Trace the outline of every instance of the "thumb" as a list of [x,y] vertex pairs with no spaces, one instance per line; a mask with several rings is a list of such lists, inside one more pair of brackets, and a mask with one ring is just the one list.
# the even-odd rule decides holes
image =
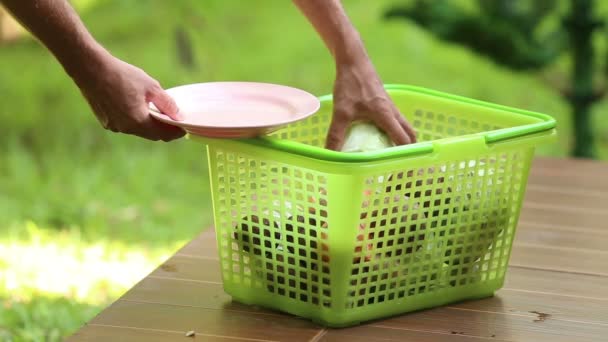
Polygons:
[[149,101],[153,103],[159,110],[161,112],[169,117],[174,120],[183,120],[183,116],[179,113],[179,109],[172,97],[161,88],[159,87],[151,92],[150,95]]

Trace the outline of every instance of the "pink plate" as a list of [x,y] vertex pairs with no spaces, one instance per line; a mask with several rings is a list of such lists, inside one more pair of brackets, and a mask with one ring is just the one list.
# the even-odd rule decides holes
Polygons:
[[159,112],[155,105],[150,104],[151,115],[157,119],[166,123],[181,127],[192,134],[216,138],[238,138],[253,137],[270,133],[288,124],[305,118],[315,113],[320,108],[320,103],[316,96],[299,89],[275,84],[247,82],[213,82],[187,85],[171,88],[166,91],[176,102],[185,120],[176,121]]

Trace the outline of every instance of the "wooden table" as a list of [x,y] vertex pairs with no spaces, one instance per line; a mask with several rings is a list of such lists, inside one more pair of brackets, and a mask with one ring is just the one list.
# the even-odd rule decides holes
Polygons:
[[[324,329],[305,320],[235,303],[223,292],[213,232],[209,230],[202,233],[74,335],[70,341],[188,341],[192,339],[203,341],[408,341],[552,341],[608,341],[608,164],[586,161],[537,159],[533,165],[505,286],[492,298],[466,302],[383,320],[352,328],[338,330]],[[185,337],[187,331],[195,331],[195,337]]]

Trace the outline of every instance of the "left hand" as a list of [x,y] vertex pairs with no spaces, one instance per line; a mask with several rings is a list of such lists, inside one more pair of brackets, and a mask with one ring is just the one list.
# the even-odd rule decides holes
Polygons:
[[416,134],[413,128],[396,107],[385,90],[382,83],[369,59],[355,64],[338,64],[336,72],[336,78],[334,86],[334,109],[333,116],[326,142],[326,148],[334,150],[341,150],[349,128],[353,121],[365,121],[373,123],[385,132],[396,145],[403,145],[416,142]]
[[177,106],[173,99],[166,93],[158,82],[140,69],[102,51],[96,54],[85,63],[85,67],[78,69],[75,63],[69,66],[71,75],[90,105],[94,113],[103,127],[114,132],[134,135],[154,141],[170,141],[185,136],[185,131],[180,128],[160,122],[152,117],[149,113],[148,102],[154,103],[158,109],[175,120],[182,119]]

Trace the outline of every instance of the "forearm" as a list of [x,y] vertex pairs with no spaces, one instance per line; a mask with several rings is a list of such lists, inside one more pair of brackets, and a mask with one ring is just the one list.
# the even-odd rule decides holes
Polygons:
[[388,134],[393,142],[400,145],[411,143],[416,141],[415,131],[395,106],[386,92],[368,56],[363,43],[358,33],[349,20],[339,0],[292,0],[308,19],[317,31],[334,57],[336,64],[336,80],[334,84],[333,99],[333,115],[326,141],[326,147],[335,150],[340,150],[344,144],[344,140],[351,123],[355,121],[371,121]]
[[75,11],[66,0],[0,0],[0,1],[13,16],[49,49],[63,66],[70,76],[75,77],[95,67],[95,63],[107,52],[98,44],[87,30]]
[[368,61],[368,57],[361,39],[357,31],[351,23],[340,1],[341,0],[293,0],[294,3],[308,19],[319,34],[332,54],[337,64],[354,64],[363,61]]

